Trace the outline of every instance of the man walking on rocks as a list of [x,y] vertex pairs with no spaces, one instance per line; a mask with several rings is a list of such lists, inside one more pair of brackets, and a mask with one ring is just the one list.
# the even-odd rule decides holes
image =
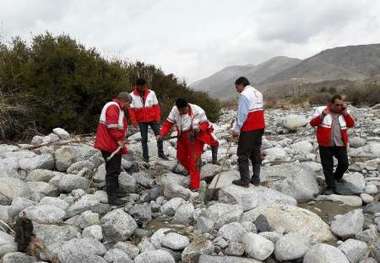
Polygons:
[[[238,163],[241,179],[233,181],[233,184],[248,188],[250,182],[257,187],[260,183],[261,153],[262,138],[264,131],[265,125],[263,103],[263,94],[249,84],[248,78],[240,77],[235,82],[235,89],[240,93],[237,116],[232,132],[233,137],[238,138],[238,147],[237,151],[238,159]],[[253,169],[253,174],[251,178],[249,172],[249,159],[252,163]]]
[[[140,78],[141,79],[137,79],[134,91],[131,92],[132,100],[131,108],[133,111],[139,126],[141,137],[142,148],[144,161],[148,163],[149,161],[148,136],[148,129],[150,125],[156,137],[160,132],[160,107],[156,95],[154,91],[148,88],[145,80]],[[165,156],[163,149],[163,140],[157,140],[158,157],[165,160],[169,159]]]
[[[336,193],[336,181],[340,182],[349,165],[347,153],[348,137],[347,129],[354,127],[354,118],[347,112],[347,107],[340,95],[334,95],[327,106],[319,107],[316,110],[310,123],[312,127],[317,127],[316,135],[319,146],[320,157],[327,186],[326,194]],[[334,173],[334,167],[333,156],[338,160],[338,165]]]
[[199,190],[200,184],[200,171],[201,155],[203,151],[204,144],[207,144],[214,148],[217,148],[219,144],[212,133],[214,129],[208,120],[204,110],[200,107],[196,105],[188,103],[184,98],[178,98],[167,119],[162,126],[159,139],[162,139],[169,134],[173,125],[176,125],[178,135],[177,148],[177,160],[183,165],[190,175],[190,188],[193,190]]
[[114,205],[119,205],[123,204],[123,200],[117,199],[120,195],[119,190],[119,184],[118,177],[121,171],[121,165],[122,155],[127,153],[126,143],[125,139],[128,125],[125,113],[127,113],[134,124],[133,112],[132,114],[129,110],[129,106],[132,100],[132,99],[128,92],[121,92],[113,101],[106,103],[101,112],[99,123],[97,129],[96,135],[95,148],[100,149],[105,160],[106,176],[106,190],[109,204]]

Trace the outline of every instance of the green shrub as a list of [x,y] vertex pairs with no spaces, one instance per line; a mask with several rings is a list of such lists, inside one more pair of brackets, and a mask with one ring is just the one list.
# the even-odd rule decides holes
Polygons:
[[[34,37],[30,46],[22,40],[16,37],[10,45],[0,44],[0,94],[7,98],[7,105],[21,105],[28,110],[27,118],[21,122],[25,125],[22,125],[11,135],[18,135],[24,130],[28,129],[32,123],[35,128],[45,133],[58,126],[62,127],[72,132],[81,133],[93,132],[97,125],[99,114],[103,105],[119,92],[125,90],[131,91],[134,81],[139,77],[144,77],[156,92],[162,107],[163,117],[165,118],[177,97],[184,97],[204,108],[211,120],[215,120],[219,115],[220,105],[218,101],[210,98],[206,94],[190,90],[185,83],[179,82],[173,74],[166,75],[155,66],[142,63],[128,63],[118,60],[106,60],[93,48],[86,48],[75,40],[66,35],[53,36],[49,32]],[[20,118],[17,114],[13,118]]]

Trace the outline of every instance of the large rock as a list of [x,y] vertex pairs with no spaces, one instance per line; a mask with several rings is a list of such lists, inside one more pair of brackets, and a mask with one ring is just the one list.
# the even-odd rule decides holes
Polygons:
[[62,177],[63,175],[61,173],[49,170],[43,169],[36,169],[34,170],[29,172],[28,177],[27,175],[26,181],[39,181],[48,182],[57,175],[60,174]]
[[349,263],[349,262],[346,256],[337,248],[330,245],[324,244],[317,244],[312,247],[306,254],[304,258],[303,263]]
[[351,263],[358,263],[368,255],[369,250],[368,246],[365,242],[353,239],[348,239],[342,244],[338,247],[346,256],[350,262]]
[[296,153],[299,154],[308,154],[312,152],[313,150],[313,145],[308,140],[304,140],[295,143],[291,145],[292,150]]
[[12,200],[17,197],[22,197],[30,199],[32,195],[32,191],[26,183],[19,179],[10,177],[0,177],[0,194],[4,196],[10,200]]
[[119,180],[120,190],[124,192],[130,193],[134,193],[136,191],[136,187],[137,183],[135,178],[132,176],[124,172],[122,172],[119,176]]
[[7,253],[2,259],[2,263],[31,263],[36,262],[36,258],[34,257],[32,257],[20,252],[14,252],[10,253]]
[[282,122],[283,127],[291,131],[294,131],[301,127],[306,126],[308,122],[307,118],[303,115],[300,115],[290,114],[283,119]]
[[64,146],[55,151],[55,166],[58,171],[66,171],[72,164],[76,162],[85,160],[93,155],[97,153],[97,150],[87,145],[81,144],[83,145],[76,145]]
[[173,220],[173,222],[180,224],[186,225],[191,223],[193,220],[194,207],[192,203],[188,202],[186,202],[179,206],[175,213]]
[[63,210],[66,210],[69,206],[69,205],[66,201],[59,198],[53,197],[45,197],[41,199],[39,204],[42,205],[49,205],[54,206]]
[[117,248],[112,249],[108,250],[104,257],[104,258],[107,262],[120,263],[133,263],[133,261],[129,256],[129,255],[122,250]]
[[97,213],[102,214],[108,210],[109,206],[106,204],[102,204],[96,196],[91,194],[86,194],[73,204],[67,209],[67,215],[70,217],[77,215],[85,211],[90,210],[93,212]]
[[43,154],[35,156],[30,158],[26,158],[19,160],[19,165],[21,169],[25,170],[44,169],[54,169],[54,159],[52,154],[51,154],[45,153],[47,154]]
[[243,235],[247,232],[243,226],[240,223],[236,222],[232,222],[221,227],[219,230],[217,235],[224,238],[225,240],[230,241],[240,242]]
[[365,138],[357,137],[354,137],[350,138],[350,147],[354,148],[358,148],[364,146],[366,144],[366,140]]
[[17,246],[15,242],[14,243],[14,238],[10,235],[1,231],[0,232],[0,257],[4,256],[6,254],[11,252],[15,252],[17,250]]
[[70,135],[67,131],[62,128],[61,128],[57,127],[59,128],[54,128],[53,131],[54,135],[55,134],[61,139],[65,140],[70,139]]
[[[182,262],[185,263],[191,263],[196,262],[196,261],[200,255],[207,254],[205,255],[211,254],[214,250],[214,246],[210,240],[198,239],[194,239],[184,250],[182,253]],[[208,261],[202,261],[205,262],[210,262]]]
[[351,211],[346,214],[342,215],[336,215],[333,220],[331,224],[331,229],[334,234],[344,239],[355,236],[355,234],[356,234],[362,231],[364,223],[364,215],[362,209],[357,209],[352,211]]
[[168,201],[163,205],[162,205],[160,209],[161,213],[162,213],[168,216],[174,216],[175,213],[179,206],[181,206],[184,202],[185,204],[185,200],[181,198],[177,197],[173,198]]
[[319,187],[316,178],[316,174],[311,170],[306,168],[298,163],[293,163],[289,164],[284,164],[266,167],[263,167],[262,172],[262,181],[266,181],[270,184],[272,188],[289,196],[294,197],[298,201],[308,201],[314,199],[315,196],[319,194]]
[[337,192],[348,195],[351,194],[359,194],[364,192],[365,188],[365,181],[364,176],[360,173],[348,173],[344,175],[343,179],[343,183],[338,183],[336,187],[337,187]]
[[227,171],[219,173],[215,176],[214,177],[210,184],[209,183],[208,189],[219,189],[224,188],[231,185],[233,180],[240,179],[240,175],[238,171],[232,170],[231,171]]
[[77,237],[80,237],[80,233],[76,227],[68,225],[61,225],[63,226],[55,225],[46,225],[34,224],[34,232],[38,238],[42,240],[46,247],[49,254],[55,257],[61,249],[63,243]]
[[272,162],[273,162],[280,161],[278,162],[286,161],[290,160],[290,159],[287,153],[282,147],[278,146],[275,147],[263,150],[263,152],[266,154],[265,161]]
[[222,203],[217,203],[208,207],[204,213],[204,217],[211,219],[214,223],[215,221],[215,227],[218,229],[224,225],[233,222],[239,221],[243,213],[242,209],[237,205],[226,204]]
[[198,263],[261,263],[261,261],[258,261],[254,259],[246,258],[242,257],[226,256],[217,256],[205,255],[201,255],[199,258],[199,259]]
[[175,261],[173,257],[168,251],[162,250],[152,250],[154,251],[149,251],[142,253],[135,258],[135,263],[175,263]]
[[107,262],[101,257],[106,253],[106,249],[103,244],[98,241],[98,240],[86,238],[81,239],[77,238],[71,240],[64,243],[58,254],[58,257],[61,263],[88,262],[88,263],[97,262]]
[[363,203],[362,198],[358,197],[359,196],[355,196],[339,195],[333,194],[331,195],[320,195],[315,199],[318,201],[328,201],[337,202],[348,206],[357,207],[361,207]]
[[175,250],[182,250],[187,246],[188,246],[190,242],[188,237],[187,239],[187,237],[174,232],[169,232],[162,237],[161,241],[161,245],[170,249]]
[[271,189],[262,186],[256,187],[243,188],[235,185],[231,185],[227,187],[220,189],[218,194],[219,198],[219,201],[234,204],[238,204],[242,207],[244,211],[250,210],[259,206],[269,206],[273,204],[282,204],[297,205],[297,201],[292,197]]
[[302,235],[298,233],[290,233],[280,237],[280,238],[275,244],[275,256],[277,260],[281,261],[285,261],[298,259],[303,257],[310,247],[310,239],[306,236]]
[[286,205],[274,205],[269,207],[263,207],[261,206],[245,213],[242,217],[241,221],[249,221],[254,222],[259,215],[263,214],[273,229],[277,231],[296,232],[308,237],[315,242],[323,242],[331,240],[334,238],[329,227],[319,216],[308,210],[298,207]]
[[269,240],[265,238],[260,235],[252,233],[247,233],[242,236],[242,243],[244,244],[245,250],[249,257],[259,260],[264,260],[268,258],[272,253],[274,250],[274,244]]
[[160,178],[160,184],[163,189],[164,195],[166,198],[170,199],[175,197],[179,197],[184,199],[187,200],[192,196],[192,192],[188,188],[188,180],[186,177],[172,173],[167,173],[169,174],[162,175]]
[[82,177],[78,175],[67,174],[63,176],[62,176],[60,180],[59,179],[58,187],[61,192],[70,192],[75,189],[80,189],[87,190],[89,186],[89,180],[86,178]]
[[64,217],[65,217],[65,211],[58,207],[50,205],[39,205],[35,206],[31,206],[23,210],[21,213],[25,214],[25,216],[33,221],[34,221],[41,224],[50,224],[62,222]]
[[123,211],[123,209],[118,209],[110,212],[105,215],[101,220],[104,234],[107,239],[114,241],[123,241],[129,238],[133,234],[137,227],[135,220],[128,214]]

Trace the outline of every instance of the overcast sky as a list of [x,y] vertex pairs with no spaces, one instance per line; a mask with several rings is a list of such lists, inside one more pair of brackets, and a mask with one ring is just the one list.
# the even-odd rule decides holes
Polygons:
[[173,73],[189,82],[205,77],[226,66],[238,64],[257,64],[274,56],[283,55],[292,57],[303,58],[313,55],[324,49],[337,46],[360,44],[380,43],[380,1],[370,0],[153,0],[0,0],[0,35],[3,41],[17,35],[29,40],[36,34],[47,31],[54,33],[67,33],[89,47],[95,47],[107,57],[119,57],[134,61],[138,60],[158,65],[167,73]]

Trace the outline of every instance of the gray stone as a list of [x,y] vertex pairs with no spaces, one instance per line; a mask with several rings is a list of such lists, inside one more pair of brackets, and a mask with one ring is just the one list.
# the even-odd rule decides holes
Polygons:
[[37,155],[33,157],[29,158],[24,158],[19,160],[19,165],[21,169],[31,171],[29,170],[40,169],[48,169],[50,170],[54,168],[54,159],[52,154],[50,154],[46,153],[46,154]]
[[213,220],[208,218],[204,216],[199,216],[196,220],[196,229],[200,231],[202,233],[209,233],[213,230],[215,223]]
[[230,242],[225,250],[225,254],[229,255],[230,256],[241,256],[245,253],[244,252],[245,249],[243,244],[238,242],[232,242],[234,241]]
[[102,228],[100,225],[92,225],[87,227],[83,230],[82,235],[85,238],[90,238],[98,240],[102,240],[103,239],[103,235]]
[[83,169],[87,169],[87,170],[91,171],[95,168],[95,164],[92,162],[88,160],[83,160],[85,161],[81,161],[74,163],[67,169],[67,173],[72,174],[77,174],[83,170]]
[[241,217],[243,212],[241,208],[237,205],[226,204],[222,203],[215,203],[207,208],[205,212],[204,211],[204,216],[210,219],[215,222],[215,226],[217,230],[218,229],[224,225],[233,222],[239,221]]
[[365,193],[361,193],[360,196],[360,197],[363,201],[365,204],[372,203],[374,201],[374,197],[370,195]]
[[351,206],[354,207],[361,207],[363,203],[362,199],[360,197],[356,196],[340,195],[333,194],[331,195],[320,195],[315,199],[318,201],[329,201],[341,203],[345,205]]
[[71,240],[64,243],[58,253],[58,257],[60,262],[64,263],[85,262],[107,262],[99,256],[103,256],[106,252],[104,245],[97,240],[88,238],[84,238],[80,239],[79,238],[75,238]]
[[354,148],[358,148],[364,146],[366,144],[366,140],[365,138],[357,137],[354,137],[350,138],[350,147]]
[[365,242],[353,239],[348,239],[342,244],[338,247],[346,256],[350,262],[351,263],[357,263],[364,259],[368,254],[369,250],[368,246]]
[[67,170],[73,163],[80,161],[85,160],[93,155],[97,153],[97,150],[90,146],[83,144],[79,145],[73,145],[65,146],[61,147],[55,151],[55,166],[58,171],[62,171],[63,172]]
[[213,164],[209,163],[208,163],[201,167],[201,180],[203,180],[207,178],[211,178],[213,177],[221,171],[221,167],[218,165]]
[[70,139],[70,135],[67,131],[62,128],[61,128],[57,127],[59,128],[54,128],[53,131],[54,135],[55,134],[61,139],[65,140]]
[[173,222],[180,224],[184,224],[185,225],[191,223],[193,220],[194,207],[192,203],[188,202],[189,203],[184,203],[178,207],[178,208],[175,213],[175,215],[173,219]]
[[221,227],[219,230],[217,235],[222,237],[227,240],[230,241],[240,242],[243,235],[247,232],[241,224],[237,222],[232,222]]
[[287,153],[282,147],[278,146],[272,148],[266,149],[262,152],[264,152],[266,156],[265,158],[265,162],[276,162],[289,161],[290,159],[290,158]]
[[38,205],[34,206],[30,206],[24,209],[21,213],[23,213],[27,218],[31,219],[31,220],[41,224],[52,224],[62,222],[64,217],[65,217],[65,211],[58,207],[50,205]]
[[66,174],[64,177],[63,175],[59,181],[58,187],[61,192],[70,192],[74,190],[75,189],[80,189],[87,190],[89,186],[89,180],[86,178],[82,177],[78,175]]
[[2,259],[2,263],[31,263],[36,262],[36,258],[34,257],[32,257],[20,252],[10,252],[12,253],[7,253]]
[[120,249],[115,248],[113,249],[108,250],[104,257],[105,260],[110,263],[133,263],[133,261],[129,256],[129,255],[124,252],[124,251]]
[[310,239],[306,236],[302,235],[298,233],[290,233],[281,237],[275,244],[275,256],[277,260],[282,261],[293,260],[301,258],[304,256],[310,247]]
[[377,194],[378,190],[377,186],[374,184],[368,183],[365,188],[365,193],[370,194]]
[[181,198],[177,197],[173,198],[168,201],[160,208],[161,212],[162,213],[168,216],[174,216],[175,213],[179,206],[185,202],[185,200]]
[[66,210],[69,206],[69,204],[65,201],[59,198],[53,197],[45,197],[41,199],[39,203],[41,205],[49,205],[57,207],[63,210]]
[[104,163],[98,167],[94,175],[93,179],[95,183],[100,183],[105,182],[106,171],[105,169],[105,165]]
[[282,204],[297,205],[297,201],[292,197],[271,189],[262,186],[256,187],[243,188],[235,185],[231,185],[219,191],[219,201],[232,204],[238,204],[242,207],[244,211],[250,210],[259,206],[268,206],[274,204]]
[[152,250],[154,251],[150,251],[144,252],[139,255],[135,258],[135,263],[175,263],[175,261],[172,255],[168,252],[164,250]]
[[57,187],[51,184],[44,182],[27,182],[28,185],[31,190],[35,193],[45,196],[51,196],[56,195],[58,191]]
[[0,194],[4,196],[10,200],[12,200],[17,197],[23,197],[29,199],[31,198],[32,194],[32,192],[28,185],[24,182],[19,179],[10,177],[0,177]]
[[243,245],[244,243],[245,250],[249,257],[259,260],[264,260],[268,258],[272,253],[274,250],[274,244],[269,240],[257,234],[251,233],[247,233],[243,235],[242,240]]
[[292,163],[290,164],[283,164],[265,167],[262,168],[262,174],[261,172],[262,181],[267,182],[272,186],[270,187],[282,193],[292,197],[299,201],[308,201],[314,199],[319,193],[319,187],[316,178],[316,173],[311,170],[306,168],[298,163]]
[[209,254],[213,253],[214,249],[214,247],[211,241],[210,240],[198,239],[194,239],[190,244],[190,245],[186,247],[182,253],[182,254],[181,258],[183,263],[191,263],[196,262],[196,261],[200,255],[205,254]]
[[256,229],[258,233],[263,232],[268,232],[272,230],[272,229],[268,221],[264,215],[259,215],[255,220],[254,222],[253,222],[256,227]]
[[15,242],[14,243],[14,238],[10,235],[1,231],[0,232],[0,257],[3,257],[5,254],[17,251],[17,246]]
[[91,211],[86,211],[81,214],[71,218],[66,221],[67,224],[74,225],[79,227],[82,228],[82,229],[92,225],[96,225],[100,224],[99,214]]
[[290,114],[291,115],[287,115],[282,121],[282,123],[283,127],[289,130],[293,131],[297,130],[297,129],[307,125],[308,121],[306,117],[304,115],[300,115]]
[[307,154],[312,152],[313,150],[313,145],[308,140],[304,140],[292,144],[291,147],[294,152],[298,154]]
[[190,242],[188,237],[187,239],[187,237],[174,232],[169,232],[162,237],[161,241],[161,245],[168,248],[175,250],[182,250],[187,246],[188,246]]
[[259,235],[260,235],[271,241],[275,244],[282,236],[282,233],[274,232],[268,231],[270,232],[260,232]]
[[297,232],[303,235],[310,237],[313,242],[323,242],[331,240],[334,238],[329,227],[319,216],[308,210],[299,207],[284,205],[274,205],[267,207],[259,207],[245,213],[242,217],[241,221],[249,221],[254,222],[259,215],[264,215],[273,229],[278,232]]
[[77,228],[73,226],[65,225],[60,226],[56,225],[46,225],[34,224],[34,232],[38,238],[42,240],[46,247],[49,254],[53,256],[57,256],[58,252],[61,248],[63,243],[77,237],[80,237],[80,234]]
[[140,251],[139,248],[130,242],[117,242],[114,246],[114,248],[120,249],[126,253],[131,259],[133,259],[138,255]]
[[342,215],[338,215],[334,217],[334,219],[331,224],[331,229],[334,234],[344,239],[355,236],[355,234],[359,233],[363,229],[364,221],[364,217],[362,209],[358,209],[351,211],[346,214]]
[[121,209],[117,209],[112,211],[108,213],[101,219],[104,235],[108,239],[114,241],[123,241],[129,238],[134,232],[137,229],[137,225],[135,221],[131,216],[126,213]]
[[137,204],[128,210],[128,213],[138,222],[146,222],[152,220],[152,212],[151,205],[147,203],[142,203],[144,204]]
[[214,177],[210,184],[208,185],[208,189],[221,189],[229,186],[232,185],[232,181],[238,179],[240,179],[240,175],[238,171],[232,170],[230,171],[226,171],[219,173],[215,176]]
[[124,172],[122,172],[119,176],[119,182],[120,190],[124,192],[130,193],[134,193],[136,191],[136,187],[137,183],[135,178],[132,176]]
[[201,255],[199,259],[198,263],[261,263],[261,261],[258,261],[254,259],[245,258],[243,257],[223,256],[202,255]]
[[306,254],[304,258],[303,263],[349,263],[349,262],[346,256],[337,248],[330,245],[324,244],[317,244],[312,247]]
[[55,172],[50,170],[42,169],[36,169],[31,171],[30,172],[25,180],[28,181],[39,181],[48,182],[60,172]]
[[337,183],[337,191],[342,194],[359,194],[365,191],[365,181],[364,176],[360,173],[348,173],[344,175],[343,179],[343,183]]
[[88,194],[83,196],[77,201],[69,207],[67,211],[67,215],[70,217],[80,214],[85,211],[89,210],[93,212],[101,214],[107,211],[109,206],[105,204],[100,203],[96,196]]

